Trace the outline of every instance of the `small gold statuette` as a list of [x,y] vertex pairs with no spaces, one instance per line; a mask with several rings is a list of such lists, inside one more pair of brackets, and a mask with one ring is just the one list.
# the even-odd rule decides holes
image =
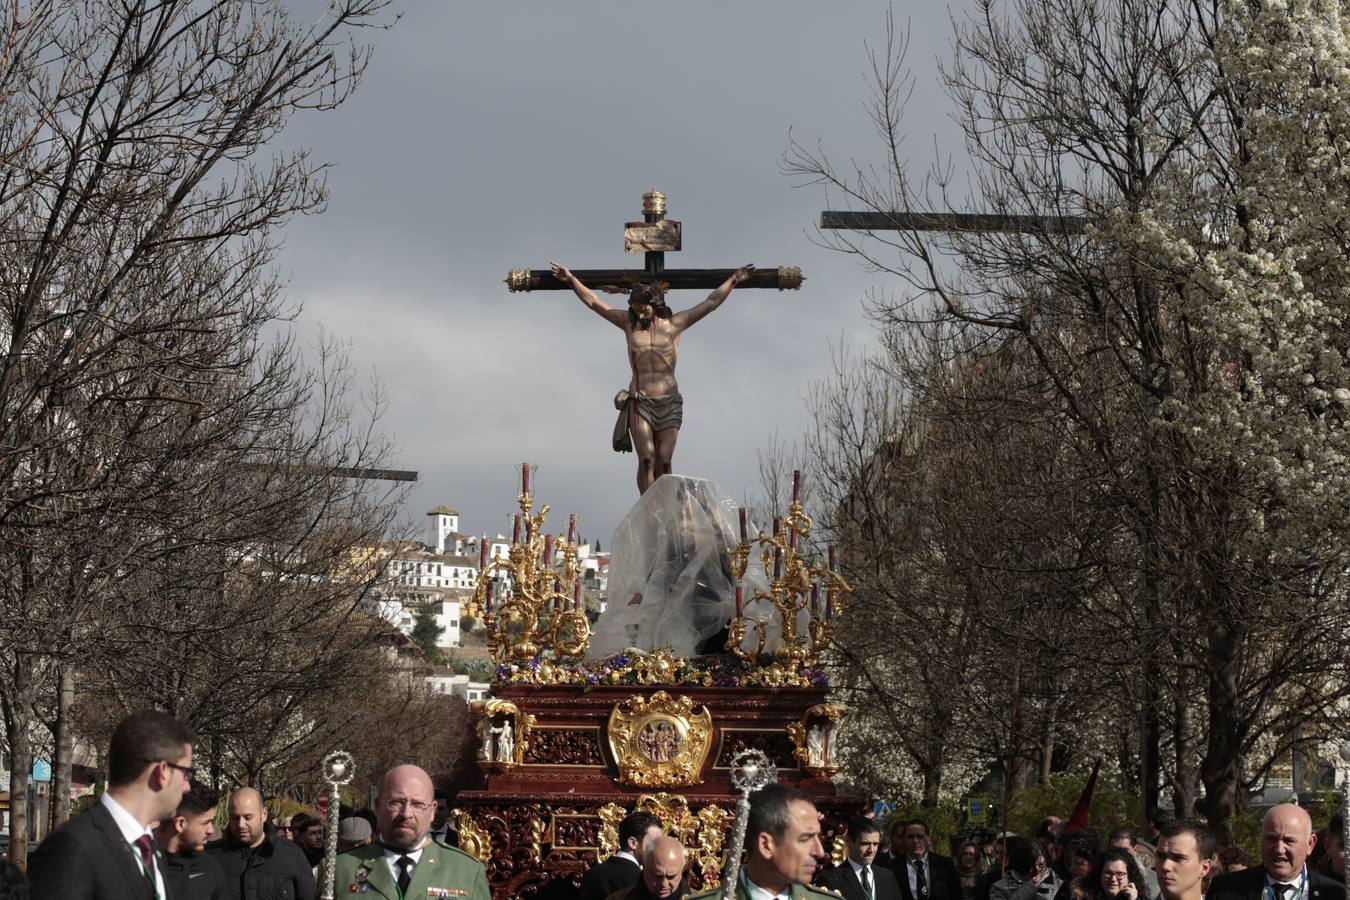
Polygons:
[[818,704],[807,710],[800,721],[788,724],[787,731],[794,744],[793,755],[802,770],[813,776],[830,776],[837,771],[835,744],[838,724],[846,712],[846,707],[836,704]]
[[645,787],[684,786],[702,783],[701,773],[712,744],[712,720],[707,708],[701,706],[695,712],[692,699],[686,696],[675,699],[662,690],[648,697],[635,697],[619,702],[611,711],[607,728],[610,748],[619,769],[619,782]]
[[469,707],[479,717],[476,727],[481,742],[477,757],[480,766],[490,771],[504,771],[522,763],[528,746],[530,732],[535,723],[535,715],[523,714],[513,702],[498,699],[474,700]]

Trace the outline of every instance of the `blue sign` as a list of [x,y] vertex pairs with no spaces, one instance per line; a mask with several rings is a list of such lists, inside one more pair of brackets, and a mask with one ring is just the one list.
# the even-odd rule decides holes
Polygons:
[[874,804],[873,820],[881,820],[895,811],[897,805],[893,802],[877,801]]
[[43,759],[34,759],[31,777],[34,782],[46,782],[52,780],[51,764],[49,760]]

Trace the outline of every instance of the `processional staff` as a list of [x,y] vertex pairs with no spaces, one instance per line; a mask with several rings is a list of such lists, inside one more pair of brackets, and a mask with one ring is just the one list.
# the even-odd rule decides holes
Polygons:
[[322,762],[324,776],[330,787],[328,806],[328,817],[322,885],[321,900],[334,900],[338,832],[340,821],[339,809],[340,803],[339,788],[352,780],[355,772],[354,760],[352,756],[344,751],[336,751],[327,755]]
[[750,794],[777,781],[777,767],[762,750],[748,749],[737,754],[732,760],[730,778],[732,786],[740,795],[737,802],[736,814],[726,868],[723,872],[721,900],[734,900],[750,812]]

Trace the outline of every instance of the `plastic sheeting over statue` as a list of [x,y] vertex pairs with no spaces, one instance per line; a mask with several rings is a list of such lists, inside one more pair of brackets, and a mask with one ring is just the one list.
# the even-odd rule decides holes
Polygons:
[[[597,620],[588,655],[601,659],[632,648],[647,651],[665,647],[679,657],[721,652],[725,641],[725,628],[735,611],[731,551],[739,542],[736,505],[732,498],[711,481],[668,474],[656,480],[617,527],[611,547],[607,610]],[[746,614],[768,622],[766,649],[772,651],[778,644],[778,618],[769,603],[748,604]],[[753,553],[743,581],[747,603],[754,592],[767,587],[759,554]]]

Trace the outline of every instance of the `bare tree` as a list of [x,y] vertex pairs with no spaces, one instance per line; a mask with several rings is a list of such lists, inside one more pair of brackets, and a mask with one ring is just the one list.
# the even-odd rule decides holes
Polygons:
[[[77,652],[124,668],[170,624],[147,613],[181,611],[204,595],[174,582],[171,610],[138,593],[202,547],[215,548],[214,564],[198,553],[196,573],[219,576],[254,546],[298,548],[329,520],[278,516],[274,509],[295,498],[297,466],[320,465],[341,453],[379,455],[378,440],[363,442],[338,380],[302,375],[292,346],[263,341],[263,329],[293,315],[270,269],[278,227],[297,212],[317,211],[324,201],[323,169],[302,150],[261,160],[260,151],[297,109],[335,107],[357,85],[369,54],[351,42],[355,29],[379,23],[385,0],[340,0],[313,26],[295,22],[282,6],[237,0],[110,3],[47,0],[8,6],[0,23],[6,51],[0,62],[0,159],[0,244],[4,249],[0,333],[0,591],[4,629],[0,699],[16,773],[12,857],[25,859],[27,750],[44,684],[69,687]],[[61,767],[69,764],[65,714],[72,692],[62,689],[54,719]],[[132,654],[111,652],[130,632],[138,642]],[[297,427],[306,412],[338,418]],[[299,515],[322,513],[324,504],[309,502]],[[262,465],[248,478],[242,466]]]
[[[1245,322],[1264,294],[1224,295],[1222,267],[1251,256],[1254,243],[1300,217],[1293,200],[1259,224],[1251,215],[1251,199],[1281,177],[1272,170],[1257,180],[1249,138],[1250,85],[1223,68],[1242,59],[1241,43],[1265,39],[1264,26],[1245,29],[1233,7],[1169,0],[1015,0],[984,0],[956,31],[956,60],[943,74],[970,154],[970,191],[984,212],[1031,217],[1039,226],[1009,232],[899,230],[823,237],[827,243],[903,280],[905,296],[877,298],[873,312],[897,334],[925,329],[935,322],[964,350],[995,354],[1009,344],[1034,365],[1059,417],[1072,424],[1074,449],[1093,505],[1116,516],[1134,551],[1117,555],[1107,580],[1120,588],[1116,619],[1140,629],[1143,800],[1156,802],[1166,716],[1174,717],[1177,799],[1191,796],[1196,752],[1210,821],[1225,830],[1251,782],[1288,743],[1296,722],[1331,724],[1346,686],[1312,674],[1340,671],[1344,660],[1346,547],[1308,532],[1335,453],[1334,423],[1319,412],[1317,378],[1303,388],[1281,373],[1275,350],[1305,332],[1252,330]],[[907,83],[901,44],[889,29],[886,49],[871,55],[876,86],[871,112],[882,141],[883,164],[841,172],[822,154],[793,144],[785,168],[855,206],[878,213],[955,211],[956,183],[949,168],[916,179],[901,151]],[[1191,719],[1184,692],[1204,685],[1203,722]],[[1277,466],[1311,467],[1296,495]],[[1285,115],[1275,86],[1260,123]],[[1060,226],[1065,216],[1087,217],[1088,234]],[[1166,703],[1164,673],[1176,672],[1174,703]],[[1258,434],[1271,454],[1252,454],[1248,440]],[[1299,33],[1283,49],[1297,56]]]

